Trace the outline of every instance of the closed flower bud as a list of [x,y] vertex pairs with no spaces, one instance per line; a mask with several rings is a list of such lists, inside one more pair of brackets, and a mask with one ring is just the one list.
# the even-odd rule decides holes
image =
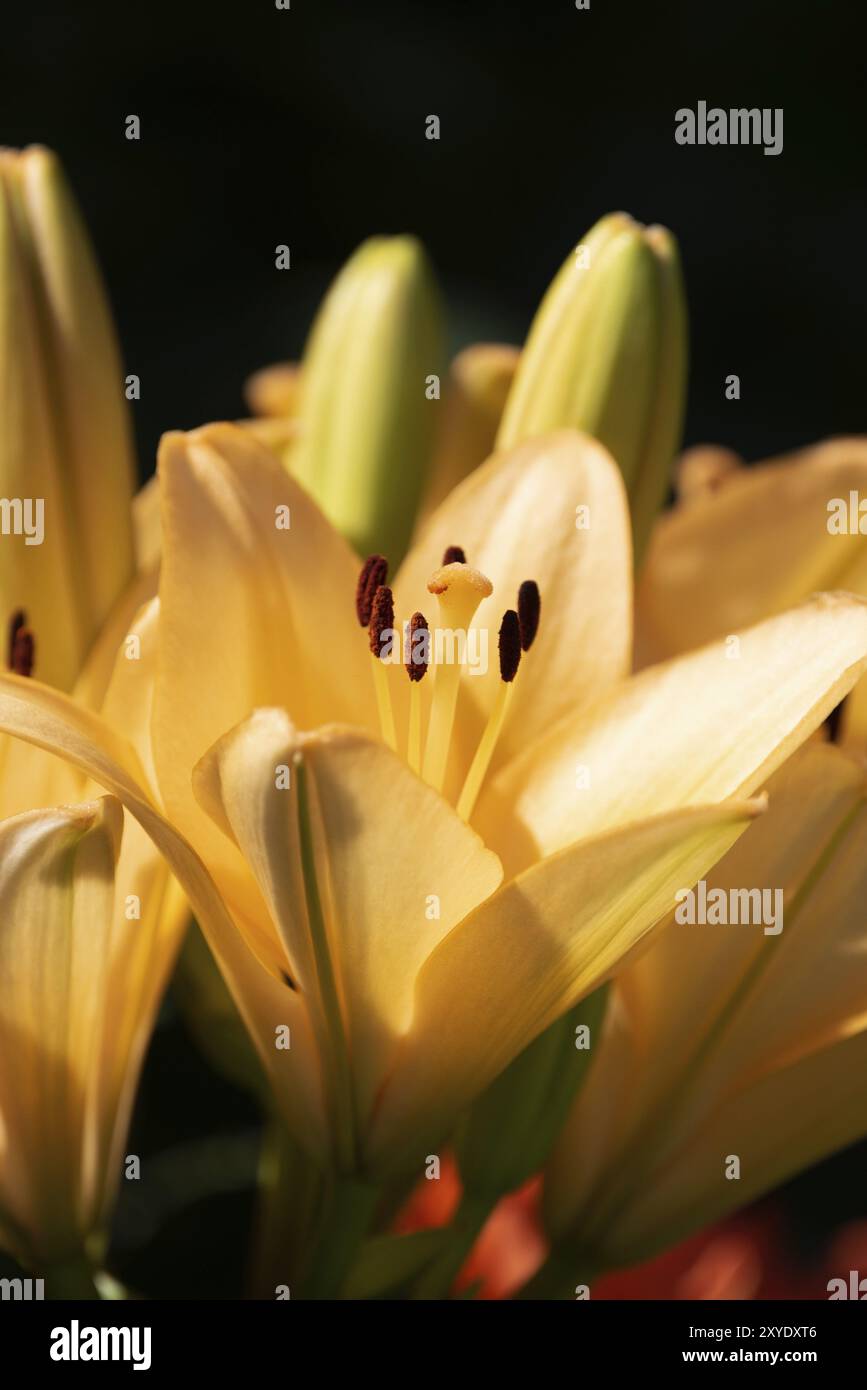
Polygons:
[[637,555],[643,550],[652,522],[666,495],[673,460],[680,443],[685,401],[688,320],[676,242],[662,227],[645,228],[624,214],[613,214],[601,220],[574,251],[551,284],[534,319],[498,434],[498,447],[505,448],[559,428],[573,427],[594,435],[616,458],[629,494]]
[[334,523],[361,553],[382,552],[395,564],[406,549],[428,472],[437,422],[443,351],[439,297],[423,247],[412,237],[377,238],[365,242],[342,270],[330,290],[313,325],[302,364],[298,441],[289,454],[289,467]]
[[0,549],[0,615],[22,608],[39,637],[39,677],[62,688],[70,688],[99,628],[134,572],[131,502],[134,473],[132,446],[118,347],[103,284],[85,228],[55,155],[37,146],[23,152],[0,151],[0,459],[0,503],[3,509]]

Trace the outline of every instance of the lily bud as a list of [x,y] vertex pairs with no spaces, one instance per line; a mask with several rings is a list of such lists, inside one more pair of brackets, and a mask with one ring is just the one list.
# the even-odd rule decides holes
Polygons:
[[38,677],[69,689],[100,626],[135,571],[131,509],[134,469],[130,428],[117,343],[103,284],[85,227],[56,157],[49,150],[34,146],[22,152],[0,151],[0,458],[0,505],[3,509],[0,550],[0,616],[21,607],[40,636]]
[[510,448],[526,439],[567,426],[593,434],[609,450],[620,467],[629,496],[637,556],[643,550],[654,518],[666,495],[673,460],[680,443],[685,403],[687,351],[687,312],[676,241],[666,229],[656,226],[646,228],[621,212],[601,219],[575,250],[551,284],[534,319],[497,437],[498,448]]
[[423,247],[412,237],[378,238],[365,242],[338,275],[315,320],[303,358],[298,441],[289,455],[289,468],[360,553],[382,552],[395,564],[406,549],[429,468],[437,421],[443,354],[439,296]]

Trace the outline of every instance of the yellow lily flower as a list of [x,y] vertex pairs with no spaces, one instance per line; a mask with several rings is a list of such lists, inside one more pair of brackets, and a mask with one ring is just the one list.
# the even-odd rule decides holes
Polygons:
[[37,146],[23,152],[0,151],[0,467],[0,503],[4,532],[0,540],[0,615],[23,609],[38,640],[37,661],[41,678],[64,689],[70,689],[97,634],[135,573],[131,503],[135,468],[119,352],[102,282],[87,233],[55,155]]
[[116,798],[26,813],[0,822],[0,1028],[4,1065],[0,1070],[0,1243],[28,1268],[47,1276],[49,1297],[101,1253],[106,1224],[123,1172],[124,1144],[144,1049],[165,983],[177,937],[162,911],[165,876],[138,824],[128,821],[121,848],[124,813]]
[[[4,1034],[0,1072],[0,1242],[37,1273],[49,1266],[57,1281],[81,1279],[85,1266],[99,1261],[107,1221],[120,1179],[122,1150],[145,1047],[190,914],[186,901],[148,835],[114,798],[19,813],[32,803],[80,802],[94,793],[86,771],[18,740],[4,738],[0,800],[0,955],[9,963],[0,970],[0,1029]],[[100,727],[122,743],[134,765],[149,765],[148,721],[153,692],[147,673],[152,670],[157,606],[152,601],[129,628],[111,669],[105,652],[120,643],[118,616],[105,628],[78,686],[80,703],[58,695],[84,720],[90,695],[100,710]],[[59,1085],[69,1087],[71,1109],[58,1101]],[[23,1067],[32,1067],[32,1083],[22,1084]],[[30,681],[19,675],[11,678],[26,691]],[[127,659],[134,642],[140,655]]]
[[[711,447],[689,451],[682,462],[680,500],[657,524],[638,585],[636,646],[640,665],[658,661],[738,630],[799,602],[810,593],[832,586],[867,596],[867,504],[861,532],[860,502],[867,499],[867,439],[841,437],[744,469],[730,452]],[[861,683],[844,706],[840,740],[856,749],[867,750],[867,685]]]
[[[629,517],[619,470],[604,449],[588,438],[566,431],[493,457],[439,507],[389,588],[358,592],[362,617],[427,613],[429,629],[462,631],[467,652],[504,634],[499,667],[476,676],[443,658],[423,681],[383,662],[385,626],[373,626],[375,658],[353,605],[358,563],[307,495],[245,431],[221,424],[163,440],[160,460],[163,548],[150,726],[152,775],[115,728],[34,681],[0,678],[0,727],[69,759],[122,801],[159,845],[188,895],[258,1049],[289,1128],[310,1153],[341,1172],[376,1178],[419,1165],[428,1139],[447,1132],[461,1108],[543,1029],[608,976],[669,909],[677,886],[694,882],[728,849],[764,805],[752,795],[820,722],[867,666],[867,605],[847,595],[823,596],[742,635],[742,661],[728,661],[722,644],[629,679]],[[542,623],[523,656],[517,639],[531,636],[524,581],[533,579],[542,593]],[[467,771],[481,783],[476,806],[465,796]],[[593,525],[576,529],[576,510],[588,506]],[[428,729],[423,760],[411,734]],[[421,777],[403,760],[408,741]],[[473,740],[486,751],[481,779]],[[443,555],[461,545],[470,563]],[[376,559],[364,575],[383,577]]]
[[[840,438],[746,468],[736,466],[735,456],[713,448],[691,451],[685,458],[688,475],[710,470],[711,482],[670,509],[657,523],[638,587],[637,617],[644,661],[659,660],[738,630],[801,601],[809,593],[831,586],[867,592],[867,542],[856,526],[839,531],[830,505],[835,499],[844,500],[847,522],[851,491],[867,499],[867,439]],[[720,455],[725,463],[717,482]]]
[[770,810],[707,876],[707,893],[772,886],[783,893],[781,930],[754,925],[689,925],[670,918],[646,954],[617,977],[601,1045],[546,1171],[544,1207],[556,1253],[536,1291],[567,1293],[597,1272],[639,1262],[750,1201],[867,1132],[863,1081],[867,1058],[867,935],[862,908],[867,887],[867,786],[863,764],[831,745],[814,743],[795,756],[770,783]]

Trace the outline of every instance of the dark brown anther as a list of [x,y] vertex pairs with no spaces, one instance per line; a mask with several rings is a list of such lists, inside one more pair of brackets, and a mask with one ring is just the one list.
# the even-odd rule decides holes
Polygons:
[[21,608],[13,612],[8,626],[7,643],[7,667],[13,668],[15,643],[19,631],[26,627],[26,613]]
[[383,649],[390,640],[394,629],[394,610],[392,589],[386,585],[380,585],[376,590],[373,600],[369,628],[370,649],[373,655],[381,659],[386,653]]
[[539,625],[541,600],[538,586],[534,580],[526,580],[520,586],[518,593],[518,603],[517,608],[520,630],[521,646],[524,651],[528,650],[536,637]]
[[27,628],[22,627],[17,630],[12,652],[11,669],[13,673],[25,677],[31,677],[35,661],[35,645],[33,633]]
[[292,991],[297,992],[298,988],[295,982],[289,974],[281,968],[280,973],[283,981]]
[[386,582],[388,574],[388,563],[384,556],[373,554],[366,559],[359,576],[356,592],[356,612],[360,626],[369,627],[374,597],[378,588]]
[[464,550],[459,546],[448,546],[444,552],[442,560],[442,567],[451,563],[457,563],[466,564],[466,556]]
[[[422,613],[416,612],[411,617],[405,640],[405,668],[410,680],[414,682],[420,681],[426,673],[430,659],[430,643],[428,623]],[[421,632],[427,635],[423,637],[416,637]]]
[[499,659],[501,680],[508,683],[514,680],[521,660],[521,637],[518,613],[514,610],[508,610],[504,613],[499,633]]

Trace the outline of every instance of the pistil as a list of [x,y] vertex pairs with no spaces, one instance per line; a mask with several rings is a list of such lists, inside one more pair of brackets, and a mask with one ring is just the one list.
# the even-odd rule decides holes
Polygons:
[[[461,562],[452,562],[438,569],[427,583],[428,590],[437,596],[441,623],[441,644],[439,650],[444,652],[446,635],[466,642],[467,630],[481,601],[492,593],[492,583],[480,572]],[[441,792],[443,785],[460,682],[461,664],[459,660],[439,660],[436,665],[433,696],[425,750],[423,772],[424,780]]]

